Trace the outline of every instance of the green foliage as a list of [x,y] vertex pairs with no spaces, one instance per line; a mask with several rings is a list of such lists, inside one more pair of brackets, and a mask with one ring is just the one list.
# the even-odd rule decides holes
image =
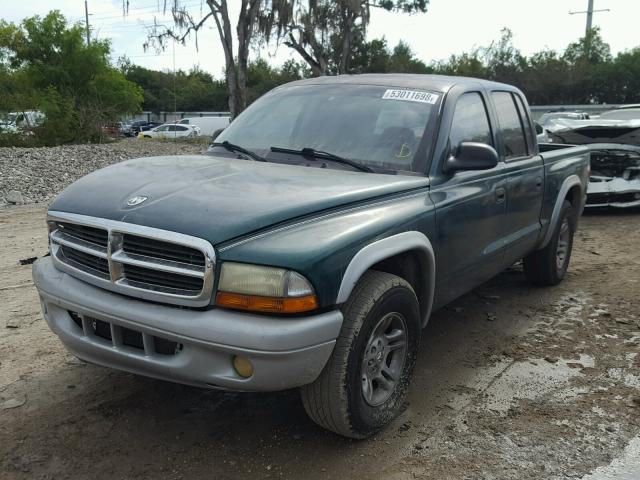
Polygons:
[[422,61],[417,58],[409,46],[406,42],[401,41],[392,49],[390,49],[385,38],[380,39],[375,39],[369,42],[360,41],[355,44],[350,69],[348,73],[416,73],[420,74],[431,73],[433,69],[429,67]]
[[155,112],[166,111],[226,111],[228,107],[228,96],[225,82],[213,78],[210,74],[196,68],[187,73],[180,70],[175,73],[150,70],[140,66],[132,65],[125,60],[120,59],[121,69],[127,80],[138,85],[143,89],[144,95],[142,109]]
[[640,102],[640,48],[620,53],[614,58],[611,54],[609,45],[602,39],[598,29],[594,29],[585,37],[569,45],[563,54],[545,49],[526,58],[513,44],[511,31],[504,28],[501,38],[487,47],[457,56],[453,56],[447,61],[438,63],[433,65],[435,73],[483,78],[516,85],[523,90],[532,104],[634,103]]
[[0,20],[0,85],[6,94],[0,102],[0,109],[4,111],[39,110],[46,114],[46,122],[40,127],[36,128],[28,140],[33,144],[47,145],[100,139],[102,125],[118,119],[123,114],[139,111],[143,96],[140,87],[127,80],[120,71],[111,66],[109,60],[110,45],[108,41],[97,40],[88,45],[84,44],[84,29],[79,25],[68,25],[66,19],[57,11],[53,11],[43,18],[36,16],[25,19],[19,26]]
[[[141,86],[144,92],[143,109],[154,112],[167,111],[228,111],[228,92],[224,81],[214,79],[210,74],[196,68],[187,73],[180,71],[174,73],[156,71],[133,65],[125,59],[118,61],[126,79]],[[304,66],[292,60],[287,61],[279,68],[270,66],[266,60],[258,59],[249,63],[247,70],[247,98],[250,103],[263,94],[281,84],[299,79],[310,75]]]
[[363,54],[357,51],[364,45],[372,8],[407,14],[425,13],[430,0],[271,0],[272,7],[270,11],[263,14],[259,22],[259,29],[267,41],[273,36],[300,55],[315,75],[342,74],[357,70],[362,67],[363,58],[358,66],[358,56]]

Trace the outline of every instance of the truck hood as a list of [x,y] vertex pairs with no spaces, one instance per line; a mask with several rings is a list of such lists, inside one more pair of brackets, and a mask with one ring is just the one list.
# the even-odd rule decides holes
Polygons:
[[[318,212],[400,192],[429,186],[426,177],[377,174],[259,162],[206,155],[140,158],[116,164],[89,174],[65,189],[50,206],[50,210],[98,217],[173,231],[206,239],[214,245],[283,222]],[[146,197],[141,204],[130,206],[126,203],[135,197]]]

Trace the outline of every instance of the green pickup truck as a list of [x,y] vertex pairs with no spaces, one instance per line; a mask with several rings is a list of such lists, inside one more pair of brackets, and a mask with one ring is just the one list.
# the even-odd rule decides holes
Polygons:
[[525,98],[519,90],[508,85],[467,78],[395,74],[312,78],[278,87],[255,102],[226,128],[203,155],[156,157],[126,161],[89,174],[67,188],[50,206],[47,219],[51,254],[35,263],[33,273],[46,321],[71,353],[88,362],[187,385],[241,391],[273,391],[299,387],[306,412],[320,426],[348,437],[364,438],[383,428],[401,412],[418,352],[421,332],[432,312],[523,258],[525,276],[536,285],[554,285],[561,281],[569,265],[573,236],[584,205],[590,158],[586,147],[538,146]]

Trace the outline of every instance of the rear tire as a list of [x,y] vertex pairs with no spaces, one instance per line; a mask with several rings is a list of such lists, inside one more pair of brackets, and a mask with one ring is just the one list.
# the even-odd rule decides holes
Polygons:
[[421,332],[419,306],[416,296],[410,284],[400,277],[384,272],[368,271],[363,276],[342,309],[344,316],[343,325],[332,354],[320,375],[312,384],[302,387],[301,392],[304,408],[313,421],[324,428],[349,438],[365,438],[374,434],[398,416],[402,410],[416,359]]
[[573,239],[576,226],[574,209],[569,201],[564,200],[557,225],[551,239],[546,247],[536,251],[524,258],[523,264],[525,277],[532,284],[543,286],[553,286],[558,284],[564,277],[568,268],[572,251]]

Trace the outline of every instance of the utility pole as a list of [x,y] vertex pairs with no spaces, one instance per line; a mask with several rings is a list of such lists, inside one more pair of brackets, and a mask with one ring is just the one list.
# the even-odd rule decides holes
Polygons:
[[85,16],[86,20],[85,24],[86,32],[86,37],[87,47],[90,43],[90,31],[89,20],[88,5],[87,0],[85,0]]
[[587,39],[592,28],[593,20],[593,14],[600,12],[607,12],[611,9],[604,9],[594,10],[594,0],[588,0],[588,7],[586,11],[575,11],[577,12],[570,11],[569,13],[570,15],[579,14],[587,14],[585,36]]

